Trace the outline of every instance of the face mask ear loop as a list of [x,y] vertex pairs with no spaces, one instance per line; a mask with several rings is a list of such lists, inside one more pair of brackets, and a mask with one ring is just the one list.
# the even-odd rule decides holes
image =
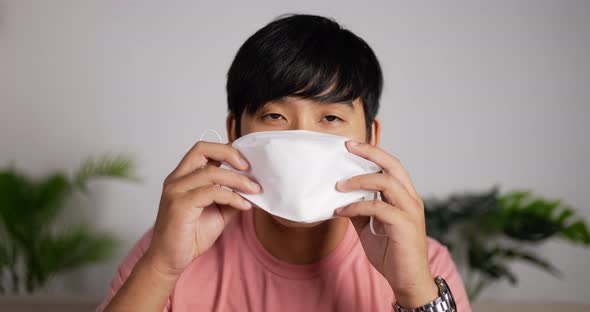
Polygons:
[[199,139],[199,141],[203,141],[204,136],[209,132],[211,132],[217,136],[218,142],[218,143],[222,143],[223,141],[221,135],[216,130],[212,129],[207,129],[203,131]]
[[[199,139],[199,141],[203,141],[204,136],[209,132],[211,132],[216,135],[218,142],[219,143],[223,143],[223,141],[221,135],[216,130],[208,128],[209,129],[204,130],[200,136]],[[225,186],[222,186],[222,188],[225,188],[229,190],[229,188]]]
[[[382,233],[376,233],[374,226],[374,216],[370,216],[370,222],[369,222],[371,233],[375,236],[379,236],[384,237],[389,235]],[[378,192],[374,192],[373,195],[373,199],[376,200],[378,199]]]

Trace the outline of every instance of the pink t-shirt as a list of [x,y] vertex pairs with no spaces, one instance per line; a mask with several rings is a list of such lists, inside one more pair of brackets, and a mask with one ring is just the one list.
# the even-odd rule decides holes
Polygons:
[[[384,277],[371,265],[364,252],[354,227],[350,223],[344,238],[333,251],[320,261],[309,265],[296,265],[287,263],[272,256],[257,239],[255,232],[252,211],[242,213],[229,224],[216,242],[208,251],[192,262],[179,278],[164,310],[177,312],[194,311],[365,311],[393,311],[392,304],[395,300],[392,289]],[[460,312],[470,312],[471,310],[462,281],[446,247],[428,237],[430,270],[433,276],[442,275],[451,288]],[[150,229],[141,239],[130,252],[119,267],[117,274],[111,283],[109,293],[97,310],[101,312],[129,275],[135,264],[141,257],[150,244],[152,232]]]

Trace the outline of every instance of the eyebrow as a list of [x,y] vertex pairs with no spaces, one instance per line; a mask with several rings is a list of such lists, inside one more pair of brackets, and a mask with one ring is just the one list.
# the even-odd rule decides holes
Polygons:
[[349,107],[353,110],[355,109],[353,103],[353,101],[340,101],[342,102],[338,102],[328,103],[331,104],[343,104]]
[[[313,99],[309,99],[311,100],[315,103],[320,104],[340,104],[344,105],[348,107],[352,110],[354,111],[355,109],[354,105],[352,100],[347,101],[333,102],[323,102],[317,101]],[[290,102],[287,99],[287,95],[276,100],[274,101],[281,104]]]

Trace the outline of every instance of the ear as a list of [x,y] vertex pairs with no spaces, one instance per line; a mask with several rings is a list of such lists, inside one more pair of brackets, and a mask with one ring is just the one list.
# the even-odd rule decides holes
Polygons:
[[227,136],[230,143],[236,140],[237,135],[236,134],[236,117],[233,113],[229,113],[226,119],[226,126]]
[[370,144],[373,146],[379,146],[381,130],[381,125],[380,121],[376,116],[371,127],[371,132],[372,130]]

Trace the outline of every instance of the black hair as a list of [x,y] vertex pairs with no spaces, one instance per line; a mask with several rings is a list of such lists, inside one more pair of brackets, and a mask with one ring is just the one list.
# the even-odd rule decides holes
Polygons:
[[287,96],[296,96],[323,102],[351,102],[360,98],[364,108],[368,140],[371,135],[371,126],[378,111],[383,82],[382,72],[376,56],[373,51],[365,41],[340,25],[332,19],[320,16],[303,14],[291,14],[280,16],[256,32],[240,47],[228,71],[226,86],[229,112],[234,114],[236,122],[236,135],[240,137],[241,127],[240,119],[243,113],[254,113],[268,102]]

